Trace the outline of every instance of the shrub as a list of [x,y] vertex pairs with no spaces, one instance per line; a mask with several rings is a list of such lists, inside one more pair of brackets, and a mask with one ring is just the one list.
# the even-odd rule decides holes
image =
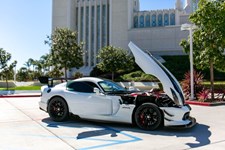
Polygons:
[[190,65],[188,55],[185,55],[181,56],[162,56],[162,57],[166,62],[162,64],[179,80],[182,80],[185,73],[190,69]]
[[[203,78],[204,77],[200,72],[196,72],[194,69],[193,73],[194,77],[194,97],[197,97],[197,94],[203,90],[203,84],[202,86]],[[191,84],[190,77],[190,71],[189,71],[185,73],[184,78],[181,83],[182,88],[184,93],[185,98],[188,99],[190,97],[191,91],[190,82]]]
[[210,92],[209,90],[204,90],[200,91],[197,95],[198,99],[198,101],[203,102],[207,100],[208,98],[209,100],[209,96],[208,96]]
[[74,77],[75,79],[83,77],[83,74],[79,72],[76,72],[74,75]]
[[91,72],[90,71],[90,76],[93,77],[97,77],[101,75],[107,73],[100,70],[100,69],[95,66]]
[[124,74],[126,75],[121,76],[122,79],[126,81],[156,81],[157,79],[157,78],[151,75],[143,73],[142,71],[136,71],[128,74]]

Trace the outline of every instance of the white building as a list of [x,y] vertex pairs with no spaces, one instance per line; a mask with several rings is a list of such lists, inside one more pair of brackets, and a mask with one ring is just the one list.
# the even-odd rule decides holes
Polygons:
[[78,32],[78,42],[83,42],[85,43],[84,47],[85,51],[83,58],[84,58],[84,66],[79,70],[87,75],[97,63],[96,55],[101,48],[105,46],[110,45],[127,49],[129,41],[132,41],[143,49],[148,50],[152,53],[158,55],[179,55],[183,54],[182,48],[179,45],[182,38],[187,38],[188,32],[181,31],[180,27],[182,23],[187,23],[189,14],[197,8],[198,0],[185,0],[185,5],[183,6],[182,0],[176,0],[175,8],[171,9],[155,10],[140,11],[139,6],[139,0],[53,0],[52,27],[53,31],[57,27],[67,27]]

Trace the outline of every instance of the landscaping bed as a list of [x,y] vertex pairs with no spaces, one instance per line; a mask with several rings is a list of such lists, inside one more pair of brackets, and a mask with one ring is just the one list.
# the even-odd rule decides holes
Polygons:
[[193,105],[208,106],[216,106],[225,105],[225,101],[220,101],[206,102],[202,102],[194,100],[186,100],[185,103]]

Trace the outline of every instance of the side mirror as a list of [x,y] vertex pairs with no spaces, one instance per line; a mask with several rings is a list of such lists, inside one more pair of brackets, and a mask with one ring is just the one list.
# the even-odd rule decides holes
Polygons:
[[100,90],[99,89],[95,87],[93,91],[94,91],[94,94],[95,92],[98,96],[100,94]]

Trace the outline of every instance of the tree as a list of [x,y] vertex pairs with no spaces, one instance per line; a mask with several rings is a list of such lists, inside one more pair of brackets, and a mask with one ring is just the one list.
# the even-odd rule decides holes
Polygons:
[[17,75],[17,79],[20,81],[27,81],[29,77],[28,69],[26,67],[22,67],[18,70]]
[[[212,0],[200,0],[199,5],[199,9],[198,7],[197,11],[192,14],[191,14],[189,18],[191,22],[197,26],[197,28],[194,33],[193,36],[194,43],[193,44],[193,48],[194,62],[197,68],[202,69],[209,68],[210,70],[210,76],[211,88],[212,100],[214,100],[214,68],[220,69],[224,69],[225,67],[225,58],[224,54],[225,46],[225,17],[224,19],[225,13],[225,4],[224,0],[210,1]],[[188,51],[190,46],[188,41],[184,40],[179,44],[184,48],[184,49],[187,53]]]
[[[50,55],[48,54],[44,54],[46,55],[42,55],[39,60],[35,60],[31,58],[30,58],[26,61],[24,65],[25,65],[27,69],[26,70],[26,76],[27,74],[26,81],[27,79],[31,80],[36,79],[40,76],[42,76],[46,74],[46,71],[49,71],[50,65],[51,65],[49,59],[50,59]],[[24,79],[26,78],[22,77],[25,73],[23,72],[25,72],[24,67],[20,70],[21,77],[20,79]],[[31,65],[33,69],[32,70],[30,69]]]
[[33,65],[34,61],[32,58],[29,58],[27,62],[24,63],[24,67],[25,65],[29,71],[31,69],[29,68]]
[[60,71],[59,67],[58,69],[56,65],[54,68],[47,73],[47,76],[58,78],[62,76],[64,74]]
[[40,58],[39,62],[41,65],[42,70],[43,68],[43,70],[44,75],[46,71],[49,71],[49,68],[51,64],[50,61],[50,55],[48,54],[44,54],[46,55],[42,55]]
[[7,91],[8,89],[8,79],[10,72],[12,72],[14,67],[16,66],[17,62],[17,61],[12,62],[14,63],[8,64],[8,62],[9,62],[11,58],[11,54],[7,52],[1,48],[0,49],[0,69],[1,73],[5,76],[7,87]]
[[51,56],[52,62],[56,68],[63,69],[64,67],[65,75],[66,80],[67,78],[67,70],[74,67],[78,69],[80,67],[83,65],[83,57],[82,59],[83,52],[82,48],[83,44],[82,43],[80,44],[77,43],[77,32],[72,31],[67,28],[56,28],[56,29],[50,37],[48,35],[48,41],[45,41],[45,43],[49,44],[51,47]]
[[133,66],[134,62],[133,57],[128,54],[128,52],[120,48],[117,48],[112,46],[109,46],[102,48],[99,53],[97,57],[100,59],[100,63],[97,64],[97,66],[100,70],[105,71],[111,72],[112,74],[112,80],[114,80],[114,73],[119,70],[129,70],[133,69]]

